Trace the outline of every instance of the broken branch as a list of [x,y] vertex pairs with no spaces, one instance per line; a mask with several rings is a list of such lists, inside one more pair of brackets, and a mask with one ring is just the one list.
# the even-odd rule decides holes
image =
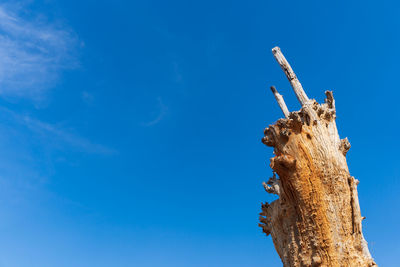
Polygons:
[[286,59],[282,53],[279,47],[276,47],[272,49],[272,51],[273,55],[284,72],[290,83],[296,95],[298,100],[301,104],[303,107],[309,100],[302,86],[287,60]]
[[276,86],[271,86],[270,88],[274,95],[276,100],[278,103],[281,109],[284,114],[285,117],[288,118],[290,113],[284,101],[283,96],[278,93],[275,87]]

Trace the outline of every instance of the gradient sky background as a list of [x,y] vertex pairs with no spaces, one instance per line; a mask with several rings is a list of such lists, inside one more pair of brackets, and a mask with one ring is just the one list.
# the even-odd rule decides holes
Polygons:
[[359,193],[362,215],[367,217],[362,226],[372,254],[380,266],[398,266],[400,206],[399,120],[400,3],[396,1],[156,1],[45,0],[41,1],[3,1],[0,7],[0,267],[161,266],[185,267],[198,266],[282,266],[270,238],[266,237],[257,225],[261,202],[272,200],[260,184],[272,174],[268,164],[273,151],[260,142],[265,127],[283,116],[267,86],[274,84],[285,97],[290,110],[298,110],[299,106],[287,80],[271,54],[271,48],[278,45],[291,63],[310,98],[323,101],[325,90],[333,90],[336,101],[338,126],[341,137],[348,137],[352,145],[347,157],[351,173],[360,180]]

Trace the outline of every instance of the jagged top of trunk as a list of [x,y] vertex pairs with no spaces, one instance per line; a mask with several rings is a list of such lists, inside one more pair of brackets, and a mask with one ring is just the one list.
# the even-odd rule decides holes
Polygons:
[[367,244],[362,233],[362,219],[358,200],[357,187],[358,181],[349,174],[346,158],[346,154],[350,147],[347,138],[340,140],[335,121],[336,115],[335,101],[331,91],[325,91],[326,98],[324,103],[320,104],[308,97],[294,72],[279,48],[275,47],[272,51],[276,59],[289,81],[302,107],[299,111],[289,111],[282,97],[275,87],[270,87],[285,117],[265,129],[262,141],[265,145],[273,147],[275,156],[271,159],[270,165],[274,172],[273,176],[263,186],[268,193],[278,194],[279,198],[271,203],[263,203],[260,215],[260,225],[265,233],[272,236],[275,247],[285,266],[371,266],[376,265],[369,252]]

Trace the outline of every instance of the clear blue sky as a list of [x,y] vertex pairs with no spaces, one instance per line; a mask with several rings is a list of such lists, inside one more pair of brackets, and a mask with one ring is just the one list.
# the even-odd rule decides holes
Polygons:
[[284,75],[271,55],[271,48],[278,45],[286,55],[310,97],[322,102],[325,89],[333,90],[336,99],[338,128],[342,138],[347,136],[352,144],[348,159],[351,174],[360,180],[359,193],[366,239],[377,263],[383,266],[398,266],[399,212],[399,111],[400,6],[397,1],[147,1],[42,0],[3,2],[0,7],[0,267],[161,266],[181,267],[202,266],[281,266],[270,237],[266,237],[257,225],[261,202],[273,200],[263,189],[261,183],[272,174],[268,166],[272,151],[260,142],[265,127],[281,117],[281,113],[267,86],[276,85],[285,98],[291,111],[300,107]]

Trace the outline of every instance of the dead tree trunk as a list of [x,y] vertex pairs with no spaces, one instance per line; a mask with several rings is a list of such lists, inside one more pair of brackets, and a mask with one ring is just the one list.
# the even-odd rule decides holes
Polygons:
[[[266,234],[272,236],[273,242],[284,266],[376,266],[362,233],[362,220],[358,198],[357,189],[358,180],[350,175],[346,160],[346,154],[350,147],[347,138],[340,140],[335,122],[336,114],[334,98],[331,91],[326,91],[325,103],[319,104],[314,100],[308,98],[292,69],[278,47],[272,50],[275,57],[291,84],[302,106],[301,110],[289,113],[282,97],[275,88],[271,88],[285,116],[274,124],[265,129],[263,143],[274,148],[274,155],[270,164],[274,174],[264,186],[267,192],[277,194],[280,198],[270,203],[262,204],[262,211],[260,215],[261,226]],[[279,176],[277,180],[275,173]]]

